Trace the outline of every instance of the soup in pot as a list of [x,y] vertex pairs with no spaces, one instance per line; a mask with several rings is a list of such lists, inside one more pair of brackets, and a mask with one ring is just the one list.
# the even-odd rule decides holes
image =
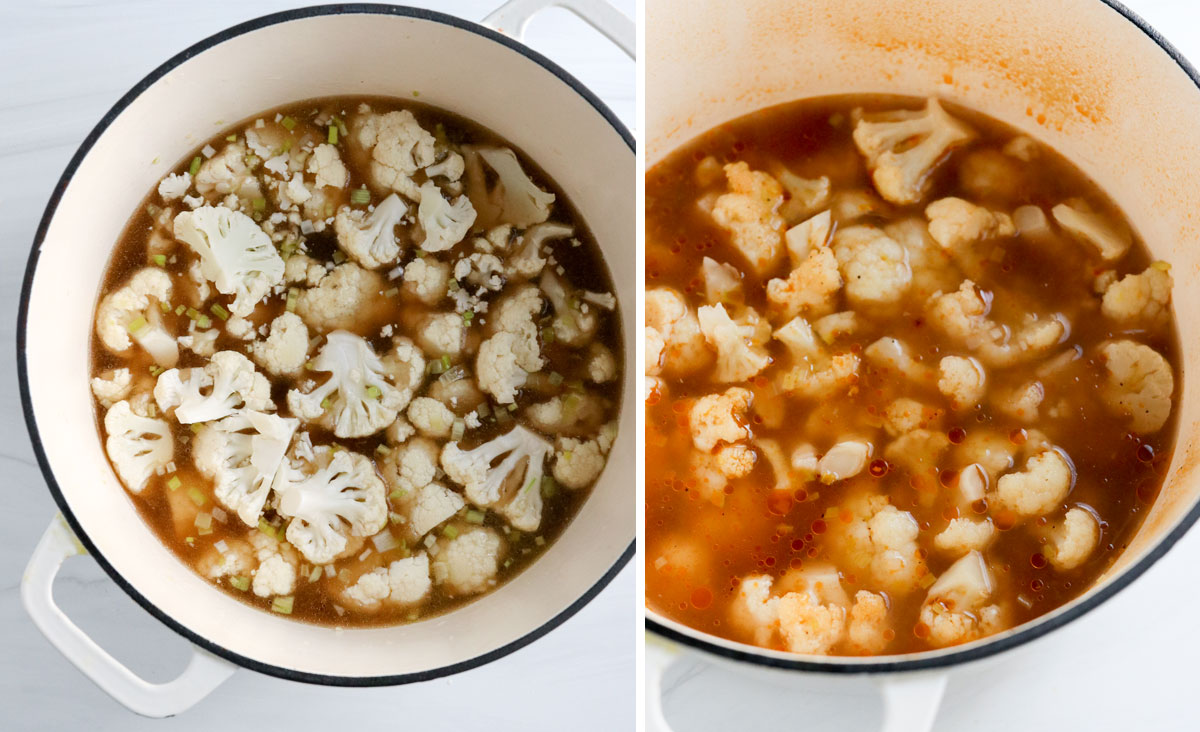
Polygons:
[[981,114],[933,100],[858,95],[809,100],[764,110],[708,131],[656,165],[646,176],[646,603],[661,614],[708,633],[759,646],[804,654],[872,655],[915,652],[969,642],[1034,619],[1082,594],[1125,548],[1160,488],[1174,445],[1173,401],[1181,364],[1172,308],[1170,265],[1152,258],[1116,205],[1072,164],[1041,143]]
[[342,625],[410,622],[453,608],[514,577],[562,533],[602,471],[615,435],[621,378],[620,322],[613,286],[597,245],[573,206],[533,161],[485,128],[437,109],[392,99],[336,98],[303,102],[254,117],[211,138],[161,180],[118,241],[97,302],[92,371],[100,434],[114,469],[148,524],[171,550],[209,582],[248,603],[301,620]]

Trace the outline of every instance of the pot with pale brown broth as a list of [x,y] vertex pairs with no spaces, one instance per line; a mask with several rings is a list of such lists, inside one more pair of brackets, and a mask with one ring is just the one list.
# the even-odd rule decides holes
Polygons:
[[409,622],[451,609],[514,577],[563,532],[600,474],[615,436],[622,363],[619,314],[610,275],[586,226],[565,196],[532,161],[480,125],[427,106],[385,98],[310,100],[259,115],[216,135],[167,175],[130,221],[112,257],[97,307],[92,369],[100,433],[115,471],[146,521],[168,547],[205,579],[246,602],[306,621],[343,625]]
[[866,655],[917,652],[985,637],[1040,616],[1082,594],[1125,548],[1159,490],[1172,454],[1180,362],[1168,264],[1152,260],[1116,205],[1075,167],[1043,145],[975,112],[930,100],[854,95],[802,101],[754,113],[707,132],[647,172],[646,602],[651,609],[701,631],[764,647],[808,654]]

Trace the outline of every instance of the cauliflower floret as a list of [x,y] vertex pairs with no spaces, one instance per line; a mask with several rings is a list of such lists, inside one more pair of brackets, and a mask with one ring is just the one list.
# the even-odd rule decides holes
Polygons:
[[870,442],[859,440],[848,440],[839,442],[829,449],[819,460],[817,464],[817,472],[820,476],[821,482],[827,485],[838,481],[847,479],[859,474],[865,469],[873,453],[873,446]]
[[712,465],[725,477],[731,479],[743,478],[749,475],[757,461],[757,454],[753,448],[742,444],[735,445],[724,445],[718,448],[716,452],[712,457]]
[[965,518],[953,518],[949,523],[934,539],[934,544],[936,548],[948,554],[956,556],[962,555],[972,551],[982,551],[991,543],[995,533],[994,527],[990,519],[975,521]]
[[456,357],[462,354],[466,345],[467,325],[459,314],[452,312],[431,314],[421,318],[421,325],[417,333],[417,341],[427,355],[439,359],[442,355]]
[[214,546],[207,549],[196,562],[196,569],[203,576],[212,580],[218,580],[225,577],[240,576],[246,576],[257,567],[257,560],[254,549],[249,542],[239,539],[226,539],[225,544],[225,551],[220,551]]
[[1020,197],[1024,178],[1023,172],[1025,168],[1021,166],[1009,155],[997,149],[976,147],[963,155],[959,163],[958,178],[960,185],[973,196],[982,200],[999,200],[1009,201]]
[[451,271],[448,264],[426,257],[415,259],[406,266],[403,275],[403,290],[426,305],[435,305],[447,294]]
[[981,554],[972,550],[946,570],[930,588],[920,614],[920,620],[929,630],[929,642],[937,646],[946,646],[971,640],[999,629],[999,612],[996,606],[983,606],[991,596],[994,587],[990,572]]
[[365,268],[376,269],[394,263],[400,254],[401,248],[395,234],[395,228],[407,214],[407,207],[400,197],[393,193],[386,198],[369,214],[364,210],[344,206],[340,208],[334,222],[334,227],[340,248]]
[[885,448],[884,456],[887,460],[904,468],[915,478],[921,476],[932,476],[942,454],[951,445],[945,432],[919,428],[902,434]]
[[787,197],[779,209],[780,215],[789,223],[801,220],[817,211],[828,203],[831,191],[831,180],[824,176],[814,179],[805,179],[785,169],[778,174],[777,178],[787,193]]
[[191,186],[192,178],[191,173],[186,171],[180,174],[170,174],[163,178],[160,182],[157,189],[159,194],[165,202],[181,198],[187,193]]
[[987,317],[991,307],[991,294],[979,290],[971,280],[964,280],[957,291],[933,296],[928,306],[928,312],[931,322],[946,334],[977,354],[986,365],[999,368],[1022,363],[1038,357],[1057,345],[1068,332],[1067,321],[1060,315],[1042,317],[1030,314],[1020,328],[1014,329],[999,325]]
[[421,196],[419,188],[412,178],[421,169],[434,164],[436,156],[435,137],[421,127],[410,111],[402,110],[378,114],[359,114],[352,121],[351,142],[370,155],[370,174],[373,184],[380,188],[391,189],[413,201],[419,201]]
[[[850,604],[841,586],[836,569],[830,566],[815,565],[787,575],[778,584],[766,575],[754,575],[744,578],[732,608],[734,624],[753,634],[756,644],[767,646],[772,645],[772,639],[777,632],[785,647],[792,653],[827,654],[844,638],[846,629],[846,607]],[[788,589],[783,595],[771,596],[774,584],[776,590]]]
[[407,517],[405,530],[409,538],[415,542],[456,514],[465,504],[462,496],[439,483],[431,482],[414,489],[412,493],[398,500],[397,507],[404,511]]
[[[507,148],[483,146],[464,146],[468,196],[478,214],[480,225],[487,229],[499,223],[507,223],[519,228],[527,228],[546,221],[549,217],[556,196],[539,188],[525,172],[514,152]],[[496,185],[491,191],[487,191],[481,160],[497,174]]]
[[132,381],[131,372],[127,367],[108,371],[102,375],[91,379],[90,383],[93,393],[101,406],[108,410],[115,402],[127,399],[131,391]]
[[689,413],[689,422],[693,443],[697,449],[710,453],[719,442],[732,443],[750,438],[750,432],[746,424],[746,414],[753,400],[753,394],[749,390],[738,387],[731,387],[723,393],[706,395],[697,399],[693,404]]
[[556,340],[573,347],[585,345],[593,338],[599,325],[599,318],[596,309],[583,305],[576,291],[567,283],[552,272],[548,270],[541,275],[540,286],[542,291],[552,304],[555,314],[552,326]]
[[349,178],[348,170],[342,161],[337,149],[334,145],[326,143],[315,146],[307,161],[307,172],[315,176],[315,182],[318,187],[332,186],[338,188],[343,188],[347,185]]
[[616,423],[610,423],[603,428],[595,438],[585,441],[567,437],[559,438],[552,471],[553,477],[560,483],[570,489],[581,489],[591,484],[598,478],[606,463],[606,457],[611,448],[616,435]]
[[871,226],[855,226],[838,230],[834,237],[832,248],[844,279],[846,296],[851,304],[863,308],[881,307],[896,303],[904,295],[912,281],[912,270],[908,260],[907,250],[880,230]]
[[1095,516],[1088,509],[1074,507],[1068,510],[1062,522],[1050,530],[1045,554],[1048,561],[1059,570],[1070,570],[1076,568],[1086,560],[1097,546],[1100,536],[1100,526]]
[[916,542],[920,526],[910,513],[886,505],[874,514],[866,523],[875,553],[871,562],[871,571],[877,582],[889,591],[898,592],[913,588],[924,567]]
[[953,409],[959,411],[973,407],[982,400],[986,390],[986,377],[982,365],[975,359],[956,356],[945,356],[939,363],[938,390],[950,400]]
[[529,423],[543,432],[563,436],[578,436],[593,432],[609,412],[607,399],[586,392],[581,394],[571,393],[561,396],[556,396],[544,402],[531,405],[523,411],[523,415]]
[[279,541],[261,531],[256,530],[249,533],[250,543],[254,548],[259,567],[253,572],[252,591],[258,597],[284,596],[292,594],[295,588],[297,559],[293,547],[288,543]]
[[923,404],[910,398],[899,398],[889,404],[884,411],[884,426],[889,435],[895,437],[918,429],[935,428],[944,411]]
[[216,352],[204,368],[170,369],[160,374],[154,389],[154,398],[163,413],[175,408],[174,417],[180,424],[191,424],[221,419],[241,410],[263,411],[272,408],[270,384],[264,376],[256,371],[249,359],[235,351]]
[[858,356],[849,352],[833,354],[826,363],[801,363],[783,374],[779,383],[781,389],[794,395],[810,399],[820,399],[829,398],[854,386],[857,382],[860,363]]
[[310,287],[316,287],[327,274],[326,268],[320,263],[301,253],[297,252],[288,257],[285,263],[285,281],[290,284],[298,284],[302,283]]
[[836,307],[836,297],[843,284],[836,257],[829,247],[821,245],[810,248],[805,258],[798,263],[786,279],[773,279],[767,282],[766,294],[772,313],[781,319],[790,319],[800,314],[818,317],[831,313]]
[[496,307],[490,322],[497,331],[481,344],[476,359],[476,373],[479,386],[494,397],[500,404],[514,404],[517,391],[524,385],[529,374],[541,370],[545,364],[538,342],[538,329],[534,320],[541,311],[542,299],[536,287],[526,286],[509,296]]
[[[681,293],[669,288],[653,288],[645,293],[645,310],[648,366],[647,373],[653,375],[661,372],[667,375],[684,376],[705,366],[712,360],[704,335],[700,329],[697,317]],[[661,344],[661,348],[656,348],[657,358],[652,353],[651,342]]]
[[368,436],[386,428],[409,402],[423,375],[426,362],[411,341],[401,338],[394,339],[394,347],[382,360],[362,337],[343,331],[328,333],[325,343],[312,363],[312,372],[327,372],[331,375],[324,383],[307,392],[299,388],[290,390],[287,395],[288,406],[296,416],[307,422],[317,422],[341,438]]
[[206,197],[216,193],[222,196],[232,194],[247,200],[262,196],[259,183],[245,163],[246,149],[242,143],[236,142],[227,145],[218,153],[204,162],[197,172],[194,180],[196,189],[199,194]]
[[135,494],[141,493],[151,475],[174,458],[174,443],[169,426],[165,421],[140,415],[134,412],[128,401],[118,401],[105,413],[104,428],[108,436],[105,444],[107,453],[117,473],[128,490]]
[[349,536],[360,537],[372,536],[386,526],[388,513],[384,484],[376,475],[373,463],[364,456],[344,450],[319,449],[314,460],[285,460],[275,478],[274,489],[278,499],[277,512],[289,520],[285,538],[313,564],[328,564],[346,548]]
[[247,411],[202,426],[192,443],[193,458],[199,472],[213,481],[214,495],[221,504],[233,511],[249,526],[257,526],[273,482],[299,422],[260,412]]
[[208,358],[215,354],[217,337],[221,334],[216,328],[207,330],[198,330],[178,338],[177,342],[197,355]]
[[997,482],[993,503],[998,510],[1007,509],[1022,517],[1043,515],[1055,509],[1067,496],[1075,482],[1075,469],[1063,452],[1048,448],[1028,459],[1024,471],[1011,473],[1001,476]]
[[386,455],[379,465],[380,471],[390,490],[401,494],[399,498],[404,499],[417,490],[433,482],[437,474],[440,450],[435,441],[422,437],[407,439]]
[[248,351],[255,361],[269,373],[275,375],[294,375],[302,369],[307,358],[307,351],[309,343],[307,327],[299,316],[290,312],[284,312],[274,319],[270,326],[270,333],[266,339],[249,344]]
[[586,367],[588,375],[591,381],[597,384],[602,384],[615,380],[617,376],[617,366],[614,354],[609,348],[597,341],[589,345]]
[[864,353],[868,360],[877,366],[901,375],[916,384],[934,385],[940,375],[930,367],[913,357],[907,345],[895,338],[883,337],[874,342],[865,349]]
[[506,273],[510,276],[531,279],[544,270],[547,261],[543,253],[544,244],[548,241],[573,236],[574,228],[555,222],[547,222],[531,227],[522,234],[507,261],[505,267]]
[[699,327],[705,338],[717,352],[717,365],[714,377],[717,381],[731,383],[747,381],[767,367],[771,360],[762,344],[762,330],[757,314],[748,307],[736,323],[727,313],[722,304],[711,306],[701,306],[697,312]]
[[453,539],[442,538],[438,543],[439,549],[432,563],[432,572],[435,583],[450,594],[462,596],[482,592],[493,584],[506,548],[504,539],[495,531],[489,528],[480,527],[461,532]]
[[983,430],[968,430],[967,436],[955,451],[955,461],[961,464],[977,464],[987,475],[993,479],[1013,467],[1017,449],[1008,435],[997,431]]
[[881,594],[861,590],[856,593],[854,604],[851,608],[847,635],[847,639],[852,649],[859,653],[868,654],[878,654],[889,644],[887,615],[888,609],[887,602]]
[[[491,508],[507,519],[514,528],[523,531],[534,531],[540,526],[542,507],[541,485],[545,460],[552,451],[552,445],[531,431],[517,424],[512,430],[471,450],[462,450],[456,442],[450,442],[442,449],[441,464],[447,475],[465,488],[466,499],[480,508]],[[521,477],[518,482],[511,479],[519,469]],[[503,458],[494,468],[491,464],[499,458]]]
[[158,268],[145,268],[135,273],[124,286],[106,296],[98,306],[96,318],[96,331],[102,343],[110,350],[117,353],[124,353],[135,341],[154,358],[157,364],[165,368],[173,367],[178,362],[178,346],[174,338],[162,324],[159,303],[168,302],[172,287],[170,275]]
[[384,603],[407,606],[419,603],[427,597],[432,587],[428,555],[423,551],[413,556],[394,561],[387,567],[380,567],[361,575],[355,583],[344,591],[342,596],[347,602],[365,610],[374,610]]
[[1151,326],[1161,324],[1167,317],[1173,283],[1168,266],[1158,261],[1139,274],[1129,274],[1104,289],[1101,310],[1104,315],[1122,325],[1146,324]]
[[937,100],[930,98],[922,111],[901,110],[875,115],[864,115],[855,126],[853,138],[872,172],[872,179],[878,192],[891,203],[912,204],[921,201],[931,172],[953,150],[965,144],[975,136],[971,129],[944,111]]
[[424,238],[420,245],[421,249],[431,252],[444,251],[463,240],[476,218],[476,213],[467,196],[461,195],[451,202],[444,198],[439,187],[431,181],[427,181],[420,187],[420,202],[417,213],[417,218],[424,233]]
[[1165,358],[1148,346],[1127,340],[1120,340],[1105,344],[1099,349],[1108,375],[1101,395],[1109,409],[1116,414],[1129,417],[1132,430],[1140,435],[1157,432],[1166,422],[1171,413],[1171,399],[1174,388],[1174,379],[1171,367]]
[[346,262],[334,268],[332,272],[321,280],[318,286],[302,291],[297,298],[295,310],[311,328],[318,332],[352,328],[360,318],[360,313],[369,310],[373,300],[380,296],[384,280],[376,273],[351,262]]
[[283,281],[285,266],[270,238],[250,217],[222,206],[206,206],[178,214],[174,221],[174,235],[189,245],[200,257],[201,271],[206,279],[213,282],[218,292],[236,297],[229,307],[231,314],[242,316],[249,315],[272,288]]
[[810,258],[812,250],[827,247],[833,228],[833,218],[831,212],[826,210],[807,219],[787,230],[785,234],[785,240],[792,267],[797,267]]
[[706,298],[709,304],[724,303],[741,303],[745,299],[742,290],[742,275],[740,271],[728,263],[719,263],[706,256],[702,261],[701,273],[705,283],[706,293]]
[[1045,389],[1039,381],[1029,381],[1013,389],[1003,390],[997,393],[993,401],[996,408],[1002,413],[1012,418],[1026,422],[1033,422],[1037,420],[1039,415],[1039,408],[1045,396]]
[[959,198],[949,197],[934,202],[925,209],[925,214],[929,222],[928,231],[931,237],[944,248],[956,253],[982,240],[1012,236],[1017,232],[1012,220],[1007,214],[986,209]]
[[460,180],[465,170],[465,162],[463,157],[457,152],[448,152],[439,162],[426,168],[426,174],[429,178],[440,177],[446,178],[448,182],[456,182]]
[[408,408],[407,416],[410,423],[424,436],[438,438],[445,438],[449,436],[455,419],[455,414],[441,402],[432,398],[423,396],[413,399]]
[[730,232],[731,241],[747,260],[754,271],[760,275],[766,274],[776,265],[782,252],[784,221],[777,213],[783,201],[783,189],[779,182],[765,172],[751,170],[747,164],[739,161],[724,167],[730,191],[718,197],[713,205],[712,216],[716,223]]
[[1102,260],[1106,262],[1113,262],[1121,258],[1133,243],[1130,232],[1117,223],[1100,214],[1092,212],[1084,202],[1074,200],[1055,205],[1050,212],[1058,224],[1076,239],[1093,247]]

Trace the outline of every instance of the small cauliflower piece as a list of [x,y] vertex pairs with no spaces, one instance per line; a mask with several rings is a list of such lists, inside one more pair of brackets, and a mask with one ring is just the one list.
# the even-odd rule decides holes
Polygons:
[[521,234],[505,264],[505,272],[511,277],[532,279],[544,270],[547,262],[544,250],[546,242],[571,236],[575,233],[572,227],[554,222],[536,224]]
[[960,556],[972,551],[983,551],[991,542],[995,534],[994,526],[989,519],[975,521],[965,518],[955,518],[949,521],[949,525],[934,537],[934,546],[941,551],[954,556]]
[[599,325],[599,315],[596,309],[583,304],[578,292],[567,282],[547,269],[540,278],[540,288],[553,307],[555,315],[552,325],[555,339],[569,346],[578,347],[588,344],[594,336]]
[[492,528],[478,527],[461,532],[453,539],[442,538],[438,541],[439,549],[431,565],[434,582],[449,594],[460,596],[476,594],[487,589],[493,584],[506,548],[505,540]]
[[1174,379],[1171,367],[1165,358],[1148,346],[1127,340],[1118,340],[1101,345],[1100,351],[1106,370],[1106,380],[1101,395],[1110,411],[1130,419],[1131,430],[1139,434],[1150,434],[1162,428],[1171,413]]
[[1083,201],[1073,200],[1055,205],[1050,212],[1057,223],[1076,239],[1092,247],[1104,262],[1113,262],[1121,258],[1132,245],[1132,235],[1119,224],[1111,221],[1106,217],[1090,210]]
[[826,485],[853,477],[865,469],[873,453],[873,446],[870,442],[862,440],[848,440],[839,442],[829,449],[819,460],[817,464],[817,471],[822,482]]
[[420,202],[417,213],[417,218],[425,237],[420,244],[421,249],[430,252],[446,251],[464,239],[476,218],[476,213],[468,197],[464,195],[459,196],[451,202],[443,196],[440,188],[433,181],[427,181],[420,187]]
[[107,409],[117,402],[128,398],[132,385],[132,376],[128,368],[120,368],[106,371],[102,376],[93,377],[90,381],[92,392],[103,408]]
[[993,593],[994,586],[991,574],[981,554],[974,550],[961,558],[942,574],[930,588],[919,617],[921,622],[929,629],[929,642],[936,646],[945,646],[965,642],[999,630],[999,608],[984,605]]
[[1029,423],[1037,420],[1039,416],[1039,408],[1045,396],[1045,389],[1039,381],[1029,381],[1014,388],[998,391],[993,401],[994,406],[1002,413],[1014,419]]
[[437,443],[424,437],[417,437],[403,441],[390,451],[377,466],[390,491],[401,493],[399,498],[404,499],[417,490],[433,482],[437,474],[440,449]]
[[853,311],[844,311],[824,316],[813,323],[813,329],[823,342],[830,344],[846,336],[853,334],[859,328],[859,320],[857,314]]
[[[731,609],[733,624],[752,635],[757,645],[770,646],[777,635],[786,649],[793,653],[820,655],[828,654],[846,635],[846,609],[849,604],[835,568],[825,565],[814,565],[785,575],[778,583],[765,575],[752,575],[743,579]],[[786,591],[778,595],[771,595],[773,591]]]
[[789,223],[802,220],[828,204],[831,192],[831,180],[824,176],[814,179],[803,178],[785,169],[776,177],[787,193],[786,199],[779,208],[779,214]]
[[253,172],[245,163],[246,149],[242,143],[236,142],[227,145],[217,154],[203,162],[196,174],[194,180],[196,191],[202,196],[208,197],[213,196],[219,197],[234,194],[239,198],[247,200],[262,196],[260,185]]
[[1074,485],[1075,477],[1074,467],[1061,451],[1048,449],[1029,458],[1023,471],[1002,475],[997,482],[992,504],[999,510],[1012,510],[1018,517],[1030,517],[1046,514],[1058,507],[1066,497]]
[[887,602],[883,595],[863,590],[856,592],[854,603],[850,611],[847,640],[852,650],[862,654],[879,654],[889,643],[888,633],[889,627],[887,618],[888,608]]
[[589,345],[586,366],[589,379],[594,383],[598,384],[609,383],[617,378],[617,366],[615,356],[609,348],[601,343],[594,342]]
[[524,286],[501,301],[489,319],[495,333],[480,344],[475,363],[475,372],[480,388],[494,397],[499,404],[514,404],[518,390],[524,386],[529,374],[541,370],[545,365],[538,340],[538,330],[535,319],[542,309],[541,295],[536,287]]
[[[450,478],[464,487],[466,498],[477,507],[494,509],[520,531],[535,531],[540,526],[542,507],[541,483],[546,459],[553,449],[552,445],[533,432],[517,424],[511,431],[469,450],[460,449],[457,442],[450,442],[443,449],[441,457],[442,467]],[[492,463],[501,458],[500,462],[493,467]]]
[[758,317],[753,309],[747,308],[737,322],[730,318],[722,304],[698,308],[697,314],[700,331],[717,352],[717,365],[714,377],[717,381],[731,383],[747,381],[767,367],[772,360],[762,345],[763,339]]
[[949,399],[954,410],[961,411],[976,406],[983,399],[987,386],[985,373],[981,364],[975,359],[956,356],[945,356],[939,363],[939,378],[937,386],[940,392]]
[[710,362],[712,357],[695,313],[691,308],[682,294],[671,288],[652,288],[645,293],[645,301],[647,374],[654,375],[660,373],[671,376],[683,376],[702,368]]
[[213,282],[218,292],[236,297],[229,307],[231,314],[242,316],[249,315],[270,290],[283,281],[285,265],[270,238],[253,219],[243,213],[220,206],[204,206],[194,210],[180,213],[174,220],[174,234],[199,255],[201,272],[206,279]]
[[450,266],[445,263],[426,257],[415,259],[404,268],[402,290],[429,306],[435,305],[446,296],[451,273]]
[[854,142],[865,157],[876,188],[887,201],[899,204],[914,204],[922,199],[931,172],[946,158],[948,153],[970,141],[975,136],[971,129],[947,113],[936,99],[930,98],[922,111],[903,110],[863,116],[856,124],[853,133]]
[[248,349],[254,360],[269,373],[276,376],[294,375],[300,372],[307,359],[307,351],[309,343],[307,327],[299,316],[290,312],[283,312],[271,322],[269,335],[266,339],[249,344]]
[[401,606],[410,606],[421,602],[428,596],[432,587],[429,558],[424,551],[413,556],[394,561],[387,567],[380,567],[363,574],[341,594],[343,599],[349,604],[367,612],[377,609],[384,603]]
[[162,197],[164,201],[170,201],[178,199],[186,195],[191,186],[192,178],[190,172],[186,171],[180,174],[169,174],[161,180],[157,188],[158,193]]
[[753,394],[749,390],[738,387],[731,387],[722,393],[706,395],[697,399],[693,404],[689,413],[689,424],[693,442],[696,448],[705,452],[711,452],[719,442],[732,443],[750,438],[750,432],[746,424],[746,414],[753,399]]
[[727,263],[719,263],[707,256],[702,260],[701,274],[705,283],[706,298],[709,304],[726,303],[740,303],[744,301],[744,294],[742,290],[742,274],[738,269]]
[[339,247],[354,260],[367,269],[376,269],[394,263],[402,251],[395,233],[395,228],[407,214],[407,207],[400,197],[393,193],[378,204],[372,212],[343,205],[338,211],[334,223]]
[[407,416],[409,422],[424,436],[435,438],[445,438],[450,436],[455,416],[453,412],[441,402],[429,397],[421,396],[413,399],[409,405]]
[[246,411],[203,425],[196,434],[192,446],[193,460],[201,474],[213,481],[214,495],[221,504],[236,513],[246,525],[257,527],[273,482],[299,423],[297,419],[288,419],[260,412]]
[[[285,281],[290,284],[304,284],[310,287],[316,287],[328,272],[322,264],[302,253],[295,252],[285,261]],[[201,301],[207,298],[203,295]]]
[[208,358],[215,354],[217,337],[221,334],[217,329],[213,328],[208,330],[198,330],[177,339],[178,344],[190,350],[197,355]]
[[743,478],[749,475],[757,461],[757,454],[753,448],[742,444],[724,445],[718,448],[712,459],[712,466],[725,477],[731,479]]
[[912,272],[906,249],[882,231],[874,227],[861,225],[838,230],[834,236],[832,249],[845,282],[845,292],[849,303],[860,308],[877,308],[895,304],[905,294],[912,281]]
[[281,542],[261,531],[255,530],[249,533],[249,542],[253,546],[258,565],[253,574],[252,590],[255,595],[262,598],[291,595],[295,588],[297,567],[298,562],[293,547],[286,542]]
[[272,408],[269,382],[263,375],[257,372],[249,359],[235,351],[223,351],[215,353],[203,368],[170,369],[160,374],[154,389],[154,399],[164,413],[174,408],[174,417],[180,424],[191,424],[221,419],[241,410],[263,411]]
[[882,337],[865,348],[864,354],[869,361],[877,366],[901,375],[916,384],[933,386],[940,376],[931,367],[913,357],[907,345],[893,337]]
[[99,304],[96,315],[96,332],[104,346],[115,353],[125,353],[135,341],[162,367],[171,369],[178,361],[178,346],[174,338],[162,324],[159,303],[168,302],[172,289],[171,277],[159,268],[145,268],[135,273],[124,286],[106,296]]
[[811,317],[818,317],[829,314],[836,308],[837,298],[843,283],[836,256],[829,247],[821,245],[810,248],[802,261],[797,264],[786,279],[772,279],[767,282],[766,293],[772,314],[781,319],[788,320],[801,314]]
[[384,281],[377,273],[363,268],[352,262],[346,262],[336,267],[315,287],[304,290],[298,296],[295,310],[314,331],[319,332],[353,328],[359,319],[359,314],[370,309],[372,301],[381,296]]
[[121,400],[115,403],[105,414],[104,427],[107,437],[105,444],[106,451],[119,477],[131,493],[140,494],[144,489],[151,475],[174,458],[174,442],[169,426],[164,420],[148,417],[135,413],[128,401]]
[[[538,187],[523,169],[515,153],[509,148],[485,146],[464,146],[467,192],[478,215],[481,227],[490,228],[499,223],[507,223],[519,228],[527,228],[546,221],[549,217],[556,196]],[[498,178],[493,190],[487,191],[481,161],[493,170]]]
[[463,497],[438,482],[431,482],[417,488],[410,494],[399,500],[398,507],[406,512],[405,530],[409,538],[415,542],[452,517],[466,505]]
[[396,339],[394,348],[387,355],[387,362],[380,358],[362,337],[343,331],[335,331],[328,334],[325,343],[312,362],[312,371],[329,373],[329,378],[325,382],[312,388],[292,388],[287,395],[287,403],[294,415],[307,422],[316,422],[341,438],[365,437],[386,429],[408,403],[424,372],[425,363],[418,350],[406,339]]
[[616,436],[616,424],[612,423],[605,426],[595,438],[585,441],[567,437],[558,439],[552,471],[553,477],[560,483],[570,489],[578,490],[591,484],[597,480],[606,463],[606,457],[611,448]]
[[1048,561],[1059,570],[1071,570],[1083,563],[1091,554],[1099,542],[1100,534],[1100,526],[1095,516],[1088,509],[1074,507],[1069,509],[1061,522],[1049,531],[1047,548],[1045,554]]
[[1168,316],[1173,281],[1166,263],[1156,262],[1140,274],[1129,274],[1108,286],[1103,292],[1101,311],[1108,318],[1124,326],[1142,325],[1151,326],[1161,325]]
[[884,411],[884,426],[889,435],[895,437],[919,429],[936,427],[938,420],[942,417],[943,411],[923,404],[915,400],[902,397],[888,404]]
[[924,211],[929,222],[928,231],[931,237],[946,250],[958,252],[984,240],[1013,236],[1017,232],[1012,220],[1007,214],[990,210],[959,198],[947,197],[931,203]]
[[866,523],[875,553],[871,561],[871,573],[884,589],[893,592],[900,592],[913,588],[924,566],[916,542],[919,532],[919,525],[909,512],[901,511],[887,504],[874,514]]
[[370,155],[369,173],[375,187],[396,191],[412,201],[420,201],[420,191],[413,178],[417,171],[435,163],[436,158],[435,137],[421,127],[410,111],[400,110],[381,114],[375,113],[359,114],[353,118],[350,142]]
[[814,249],[828,247],[831,234],[833,230],[833,218],[830,210],[825,210],[789,228],[785,234],[785,242],[792,267],[797,267],[809,258]]
[[336,148],[333,144],[323,143],[314,148],[307,162],[306,171],[315,176],[315,182],[318,187],[327,187],[344,188],[349,180],[349,173]]
[[904,468],[914,476],[932,476],[942,454],[950,445],[949,439],[944,431],[919,428],[900,435],[885,448],[884,457],[889,461]]
[[237,539],[225,539],[225,551],[220,551],[214,546],[208,547],[196,562],[196,569],[203,576],[211,580],[218,580],[225,577],[240,576],[248,576],[257,566],[257,560],[254,549],[248,541]]
[[373,463],[367,457],[342,449],[318,448],[313,460],[285,459],[274,481],[274,490],[278,498],[277,512],[289,521],[285,538],[313,564],[328,564],[346,548],[349,537],[369,537],[380,531],[387,523],[388,512],[383,481],[376,475]]
[[984,364],[996,368],[1010,367],[1037,358],[1056,346],[1070,330],[1065,318],[1057,314],[1047,317],[1029,314],[1019,327],[1009,328],[996,323],[987,317],[991,308],[992,293],[981,291],[970,279],[962,281],[957,291],[935,295],[926,306],[930,322],[947,335],[978,355]]
[[724,167],[730,191],[716,198],[711,214],[715,222],[729,232],[733,245],[746,259],[753,271],[760,275],[765,274],[776,266],[782,252],[784,221],[777,212],[784,199],[783,188],[778,181],[765,172],[751,170],[747,164],[739,161]]
[[523,417],[532,425],[542,432],[555,435],[576,437],[594,432],[600,425],[610,411],[608,400],[591,393],[585,392],[580,394],[572,393],[553,397],[546,401],[531,405],[524,410]]

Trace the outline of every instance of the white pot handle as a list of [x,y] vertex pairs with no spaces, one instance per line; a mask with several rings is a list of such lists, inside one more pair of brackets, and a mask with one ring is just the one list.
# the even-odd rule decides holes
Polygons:
[[105,651],[68,618],[55,603],[52,594],[53,582],[64,561],[73,556],[87,553],[59,514],[46,530],[25,570],[21,587],[22,600],[27,612],[44,635],[60,652],[101,689],[132,711],[148,717],[163,718],[184,711],[208,695],[239,668],[196,647],[186,668],[177,679],[163,684],[152,684],[140,678]]
[[522,41],[526,26],[532,17],[546,8],[556,6],[569,10],[610,40],[631,58],[635,58],[636,27],[633,21],[604,0],[509,0],[483,19],[482,24],[497,31]]
[[[930,732],[944,693],[948,676],[944,673],[930,673],[917,676],[896,676],[882,678],[879,683],[884,703],[882,732]],[[680,653],[667,643],[647,634],[645,646],[645,732],[673,732],[664,715],[662,705],[662,681],[670,667],[681,657]]]

